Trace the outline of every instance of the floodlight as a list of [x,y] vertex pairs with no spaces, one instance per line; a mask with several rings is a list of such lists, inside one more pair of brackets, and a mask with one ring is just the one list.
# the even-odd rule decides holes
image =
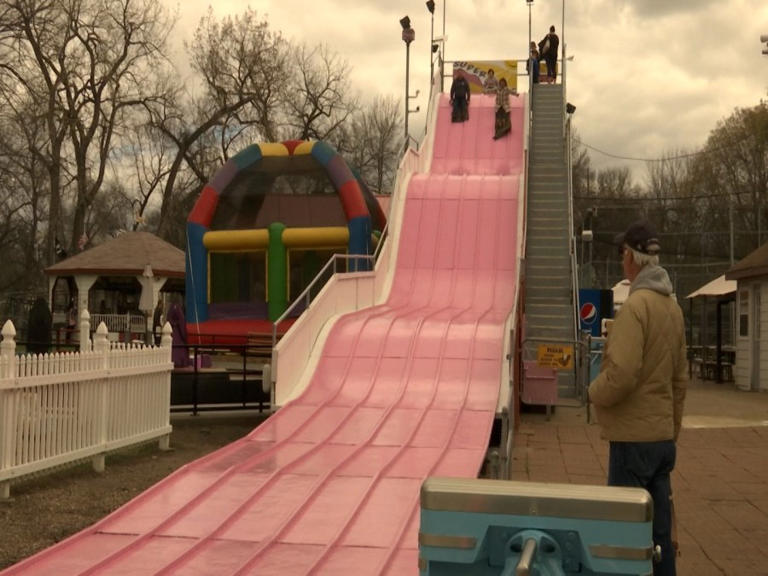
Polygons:
[[432,0],[428,0],[426,3],[426,5],[428,9],[431,14],[434,14],[435,6],[435,2]]
[[401,26],[403,30],[407,30],[411,27],[410,23],[410,19],[407,15],[402,18],[399,20]]

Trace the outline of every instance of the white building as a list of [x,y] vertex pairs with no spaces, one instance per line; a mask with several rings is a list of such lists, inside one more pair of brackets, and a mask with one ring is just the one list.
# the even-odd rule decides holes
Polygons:
[[[743,390],[768,391],[768,338],[762,339],[761,334],[765,331],[768,335],[768,305],[762,306],[762,300],[768,301],[768,244],[767,242],[735,264],[725,275],[727,280],[735,280],[737,284],[736,307],[736,357],[734,378],[737,386]],[[766,361],[762,362],[762,357],[766,357]]]

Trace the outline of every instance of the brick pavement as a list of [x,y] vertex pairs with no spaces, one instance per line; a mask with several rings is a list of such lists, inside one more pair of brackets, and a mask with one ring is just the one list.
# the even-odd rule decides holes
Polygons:
[[[679,576],[768,576],[768,426],[747,426],[727,428],[684,428],[679,438],[677,464],[672,479],[676,505],[681,553],[677,563]],[[515,436],[511,466],[511,479],[518,480],[604,485],[607,474],[608,443],[600,438],[599,425],[587,424],[583,412],[569,416],[563,412],[578,410],[571,408],[558,408],[551,422],[538,415],[530,417],[523,413],[520,426]]]

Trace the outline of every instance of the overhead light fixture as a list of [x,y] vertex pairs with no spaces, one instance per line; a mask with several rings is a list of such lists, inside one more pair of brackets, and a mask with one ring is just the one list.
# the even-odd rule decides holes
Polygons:
[[432,0],[428,0],[426,3],[426,5],[428,9],[431,14],[434,14],[435,6],[435,2]]
[[435,43],[433,43],[431,48],[433,54],[437,52],[439,48],[439,44]]
[[567,114],[571,114],[575,113],[576,109],[576,108],[573,104],[569,103],[566,103],[566,112]]

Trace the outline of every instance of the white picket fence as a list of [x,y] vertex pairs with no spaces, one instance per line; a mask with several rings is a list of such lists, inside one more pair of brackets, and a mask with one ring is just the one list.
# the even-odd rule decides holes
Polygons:
[[167,449],[171,431],[170,420],[171,327],[164,325],[161,347],[108,342],[106,325],[101,322],[90,342],[90,317],[85,310],[80,319],[80,351],[37,355],[16,355],[15,328],[10,320],[3,325],[0,347],[0,499],[9,498],[11,481],[28,474],[90,458],[96,471],[103,471],[105,454],[116,449],[158,438],[161,449]]

